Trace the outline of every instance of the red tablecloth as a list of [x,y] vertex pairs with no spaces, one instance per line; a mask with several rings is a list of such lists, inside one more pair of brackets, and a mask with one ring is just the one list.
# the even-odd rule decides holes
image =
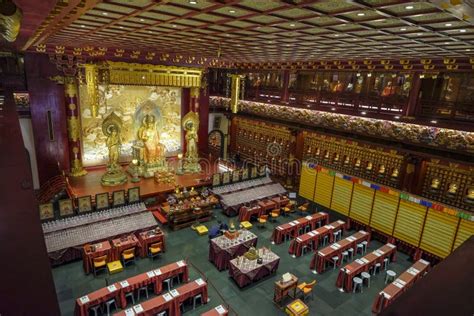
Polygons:
[[206,312],[201,314],[201,316],[227,316],[228,314],[228,310],[222,305],[220,305]]
[[111,254],[111,261],[121,260],[121,253],[125,250],[130,248],[135,247],[135,254],[136,256],[139,252],[141,247],[140,248],[140,243],[138,239],[135,235],[131,234],[125,237],[119,238],[117,238],[112,240],[112,246],[113,246]]
[[188,299],[200,294],[202,295],[202,300],[203,304],[207,304],[208,300],[208,296],[207,283],[199,279],[200,280],[193,281],[189,283],[185,284],[177,289],[175,290],[180,294],[174,298],[174,314],[172,311],[171,315],[181,316],[180,304],[184,302]]
[[[363,231],[359,231],[352,235],[343,239],[338,242],[328,246],[315,253],[310,264],[310,268],[317,271],[318,273],[322,273],[325,269],[326,262],[331,260],[331,258],[337,256],[341,259],[341,253],[350,248],[354,248],[354,251],[356,251],[356,245],[361,242],[370,240],[370,233]],[[339,264],[342,260],[338,260]]]
[[[230,261],[229,274],[235,281],[239,287],[243,287],[249,284],[257,281],[268,275],[274,273],[278,268],[280,258],[272,252],[272,258],[268,259],[264,259],[262,264],[255,264],[255,266],[251,268],[247,268],[239,266],[237,262],[239,259],[237,258]],[[256,263],[256,260],[253,261]]]
[[327,213],[322,212],[318,212],[311,215],[305,216],[307,217],[300,218],[291,222],[280,225],[275,228],[272,235],[272,241],[276,244],[281,244],[285,235],[291,235],[292,238],[296,238],[298,235],[299,229],[308,225],[311,225],[311,230],[314,230],[316,227],[316,223],[321,222],[321,225],[325,225],[328,221],[329,217]]
[[419,279],[424,276],[425,272],[430,268],[430,262],[420,259],[408,269],[404,272],[394,281],[385,287],[385,289],[379,293],[376,297],[372,307],[372,311],[374,314],[378,314],[395,300],[399,296],[410,287]]
[[382,263],[385,258],[389,257],[391,261],[395,261],[396,250],[396,246],[392,244],[388,243],[377,250],[367,254],[362,258],[354,261],[348,264],[343,268],[340,269],[336,282],[336,286],[343,289],[347,292],[351,292],[353,288],[353,283],[352,279],[357,275],[368,270],[377,263]]
[[[115,298],[117,303],[119,301],[120,289],[120,285],[116,283],[110,286],[115,286],[115,290],[107,288],[102,288],[86,295],[81,298],[76,299],[74,315],[78,316],[87,316],[89,315],[88,311],[90,307],[103,303],[108,300]],[[83,303],[81,299],[85,300]]]
[[[256,247],[258,239],[256,236],[251,239],[244,241],[240,242],[236,245],[223,249],[216,243],[216,239],[212,239],[209,244],[209,259],[217,268],[220,271],[227,269],[229,266],[229,261],[236,257],[244,254],[252,246]],[[226,238],[222,236],[217,238]]]
[[93,259],[107,254],[107,262],[112,261],[112,248],[108,240],[92,244],[96,249],[92,252],[89,245],[83,246],[83,265],[85,273],[88,274],[93,271]]
[[141,232],[137,234],[140,242],[140,255],[142,258],[147,257],[148,253],[148,249],[150,245],[154,243],[161,242],[162,244],[162,252],[166,252],[165,239],[164,233],[158,228],[156,228],[151,230]]
[[301,256],[303,247],[311,243],[313,251],[317,249],[319,242],[322,239],[327,235],[329,236],[329,242],[332,243],[333,241],[333,232],[340,230],[342,230],[342,234],[344,233],[345,223],[344,221],[339,220],[334,222],[316,229],[308,233],[306,233],[296,238],[291,241],[289,249],[289,253],[294,255],[297,257]]
[[[164,295],[161,295],[148,300],[129,308],[129,309],[133,310],[135,306],[140,306],[144,311],[137,313],[136,311],[134,315],[147,316],[153,316],[160,312],[167,311],[168,315],[173,315],[172,312],[174,309],[174,301],[172,298],[167,301]],[[115,316],[126,316],[126,310],[123,310],[113,315]]]
[[239,212],[239,220],[240,222],[245,221],[250,221],[251,217],[255,214],[258,218],[259,217],[263,214],[261,207],[257,205],[257,206],[250,207],[244,206],[240,207]]

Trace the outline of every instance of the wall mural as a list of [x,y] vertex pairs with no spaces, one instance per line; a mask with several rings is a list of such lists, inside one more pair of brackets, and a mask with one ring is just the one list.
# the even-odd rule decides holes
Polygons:
[[181,88],[149,86],[114,85],[99,85],[99,103],[98,116],[94,118],[91,114],[90,108],[85,105],[87,101],[87,88],[84,84],[80,88],[82,136],[83,144],[83,166],[106,165],[108,155],[105,136],[102,132],[102,120],[113,112],[123,120],[121,155],[121,162],[131,161],[132,157],[132,146],[137,138],[137,133],[146,114],[155,116],[155,125],[160,137],[160,141],[165,147],[167,157],[176,154],[181,150]]

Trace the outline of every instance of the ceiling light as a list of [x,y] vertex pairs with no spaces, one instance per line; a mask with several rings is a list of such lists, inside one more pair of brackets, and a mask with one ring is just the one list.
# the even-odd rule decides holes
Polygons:
[[234,10],[229,10],[229,13],[233,14],[237,12]]
[[148,33],[152,33],[152,31],[148,31]]
[[471,51],[471,49],[466,49],[466,51]]
[[452,24],[450,23],[446,23],[445,26],[448,27],[452,26]]
[[337,109],[334,107],[332,107],[331,110],[334,111]]
[[372,75],[372,73],[368,73],[367,76],[367,77],[371,77]]
[[193,0],[190,0],[189,3],[189,4],[193,4],[193,5],[197,4],[197,1]]
[[365,16],[365,13],[358,13],[357,16]]
[[408,29],[404,28],[401,28],[400,31],[406,31]]
[[395,119],[400,119],[400,116],[394,116]]
[[450,43],[448,42],[444,42],[445,45],[448,45]]
[[459,32],[464,33],[466,32],[466,29],[460,29]]
[[407,6],[406,5],[405,9],[410,10],[411,10],[415,7],[411,5]]
[[437,124],[437,121],[435,120],[431,120],[430,123],[435,124]]
[[102,12],[102,14],[106,16],[107,15],[109,14],[106,12]]
[[364,111],[361,112],[362,115],[366,115],[367,113]]
[[140,21],[142,22],[146,21],[145,20],[141,18]]
[[86,27],[84,26],[86,25],[81,25],[82,28]]
[[340,35],[338,34],[333,35],[336,37],[337,37]]
[[286,44],[287,48],[288,47],[292,46],[290,44]]
[[294,27],[297,26],[293,23],[289,25],[292,27]]
[[421,33],[417,33],[418,36],[421,36],[423,34]]
[[175,28],[178,26],[174,24],[173,23],[172,27]]
[[123,29],[123,26],[119,26],[120,29]]

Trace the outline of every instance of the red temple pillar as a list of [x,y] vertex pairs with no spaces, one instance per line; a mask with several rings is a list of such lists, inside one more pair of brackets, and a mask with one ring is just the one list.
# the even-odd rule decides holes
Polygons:
[[290,70],[286,69],[288,70],[284,70],[282,76],[283,76],[282,81],[283,86],[282,88],[281,101],[287,103],[289,100],[289,86]]
[[415,73],[413,76],[412,87],[410,91],[409,96],[408,102],[406,108],[404,112],[404,115],[410,117],[414,117],[418,115],[418,109],[419,103],[418,101],[419,93],[421,86],[421,81],[420,77],[418,73]]

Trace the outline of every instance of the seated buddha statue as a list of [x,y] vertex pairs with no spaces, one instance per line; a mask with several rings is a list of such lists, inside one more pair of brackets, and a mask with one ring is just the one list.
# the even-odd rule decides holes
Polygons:
[[433,178],[430,185],[430,191],[435,192],[437,192],[439,190],[440,184],[440,180],[437,178]]
[[471,188],[468,188],[467,194],[464,200],[467,203],[472,205],[473,203],[474,205],[474,187],[469,187]]
[[248,248],[250,249],[245,253],[244,252],[244,257],[248,259],[249,260],[255,260],[259,258],[256,248],[252,246],[252,247]]
[[457,195],[458,188],[458,184],[456,183],[450,183],[448,187],[447,194],[450,197],[455,197],[453,196]]

